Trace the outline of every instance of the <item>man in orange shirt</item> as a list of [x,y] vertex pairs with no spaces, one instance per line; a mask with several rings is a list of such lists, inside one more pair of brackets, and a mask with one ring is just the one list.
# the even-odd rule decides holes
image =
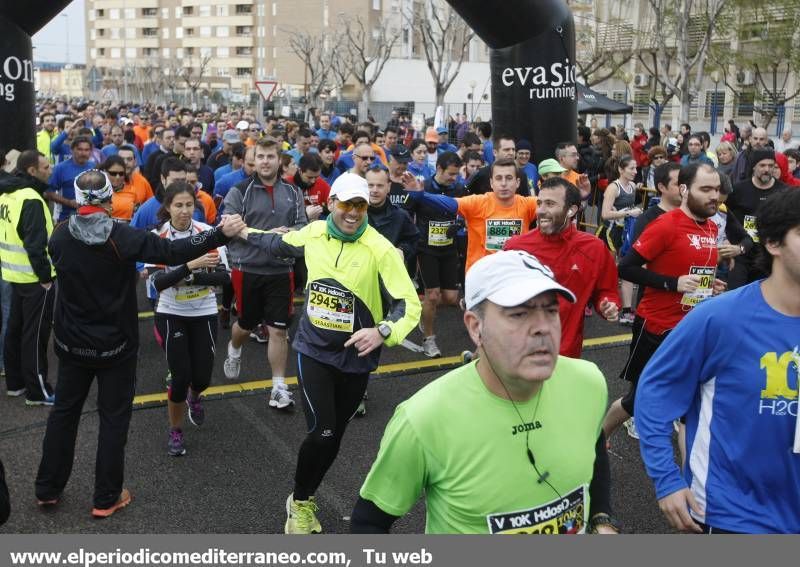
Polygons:
[[497,159],[492,165],[490,183],[492,191],[488,193],[455,198],[423,192],[421,184],[408,172],[404,174],[402,179],[411,199],[421,199],[428,205],[443,212],[456,213],[465,219],[468,233],[468,243],[465,267],[466,272],[479,258],[503,249],[505,242],[512,237],[528,232],[536,217],[537,201],[536,196],[522,196],[516,193],[520,183],[519,170],[514,159],[510,158]]
[[153,196],[152,188],[144,176],[139,172],[133,147],[127,144],[119,147],[118,154],[125,164],[125,183],[123,188],[112,195],[112,218],[129,222],[138,207]]
[[587,199],[591,191],[591,185],[587,174],[579,174],[577,171],[580,155],[575,144],[571,142],[561,142],[556,146],[555,157],[559,163],[566,171],[561,174],[561,177],[565,179],[580,189],[582,200]]

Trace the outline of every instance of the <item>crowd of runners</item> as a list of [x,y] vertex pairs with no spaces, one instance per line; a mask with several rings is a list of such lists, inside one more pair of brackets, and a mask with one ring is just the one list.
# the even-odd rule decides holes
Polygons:
[[[214,380],[238,380],[246,340],[262,342],[271,374],[270,409],[291,410],[300,397],[309,430],[298,450],[293,492],[287,496],[285,533],[321,533],[315,494],[340,449],[349,420],[367,414],[367,383],[385,347],[398,346],[416,332],[424,357],[442,357],[436,333],[443,309],[461,310],[472,344],[463,344],[463,365],[439,378],[396,407],[352,513],[351,531],[383,534],[421,498],[426,498],[428,533],[620,533],[611,505],[608,439],[622,426],[637,440],[663,514],[676,530],[712,533],[800,533],[800,423],[798,416],[800,321],[800,151],[790,132],[773,141],[764,129],[729,122],[721,142],[690,128],[600,128],[582,121],[553,148],[539,148],[461,115],[417,132],[399,112],[386,125],[313,110],[303,118],[257,117],[247,109],[209,112],[171,106],[49,101],[39,107],[37,147],[2,153],[6,162],[0,177],[0,259],[2,263],[2,355],[7,395],[50,410],[34,492],[40,508],[57,507],[70,477],[82,407],[96,378],[100,424],[92,516],[107,518],[133,501],[124,484],[125,449],[134,395],[138,346],[137,292],[146,289],[168,380],[165,448],[172,457],[187,453],[186,419],[198,428],[206,421],[202,395]],[[631,383],[624,398],[608,401],[607,379],[595,364],[581,359],[585,319],[594,316],[631,328],[630,352],[620,377]],[[296,357],[299,393],[286,386],[288,356]],[[218,328],[230,329],[230,339],[217,355]],[[211,376],[215,356],[224,357],[224,377]],[[59,369],[47,369],[51,335]]]

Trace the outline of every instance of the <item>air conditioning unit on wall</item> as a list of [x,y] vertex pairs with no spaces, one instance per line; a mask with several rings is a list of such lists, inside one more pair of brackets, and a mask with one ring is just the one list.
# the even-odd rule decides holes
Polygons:
[[736,74],[736,81],[738,85],[743,86],[748,86],[754,84],[754,78],[752,70],[745,70],[743,71],[738,71]]
[[646,74],[640,73],[635,75],[634,80],[634,86],[639,88],[644,87],[648,87],[650,84],[651,77]]

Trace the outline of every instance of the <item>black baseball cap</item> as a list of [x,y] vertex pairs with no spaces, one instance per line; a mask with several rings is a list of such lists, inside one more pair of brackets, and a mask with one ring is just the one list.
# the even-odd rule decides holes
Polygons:
[[408,164],[411,160],[411,156],[410,152],[408,148],[401,144],[397,144],[394,149],[391,150],[391,158],[398,162]]

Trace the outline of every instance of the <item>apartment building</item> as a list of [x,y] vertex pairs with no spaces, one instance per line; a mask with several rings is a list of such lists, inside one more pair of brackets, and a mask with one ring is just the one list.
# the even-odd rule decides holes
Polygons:
[[[192,80],[199,79],[199,87],[208,90],[223,89],[246,96],[253,90],[254,81],[273,77],[286,85],[303,85],[303,64],[289,51],[287,35],[296,29],[312,33],[323,33],[339,15],[360,15],[373,25],[381,17],[380,2],[371,0],[86,0],[87,67],[95,66],[117,89],[141,87],[146,83],[156,82],[158,71],[171,82],[180,69],[189,69],[185,75]],[[172,86],[177,89],[187,88],[178,78]]]

